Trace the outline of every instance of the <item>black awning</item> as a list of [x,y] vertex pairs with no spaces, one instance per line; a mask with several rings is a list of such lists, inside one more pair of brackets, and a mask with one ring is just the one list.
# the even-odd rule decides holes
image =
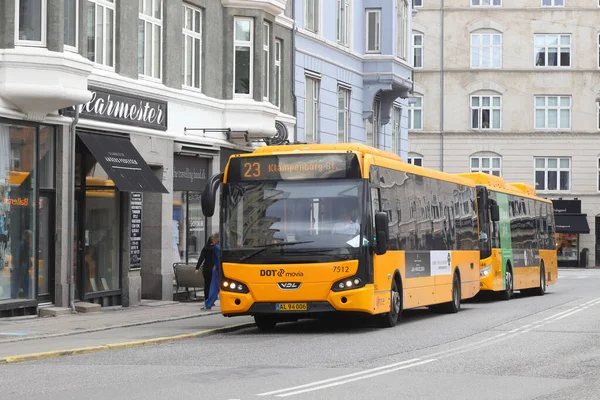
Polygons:
[[555,218],[556,230],[557,233],[590,233],[590,229],[587,220],[587,214],[575,214],[565,215],[555,214]]
[[85,145],[93,155],[119,190],[125,192],[145,192],[168,193],[168,191],[154,174],[142,157],[132,144],[128,138],[105,135],[84,133],[78,132],[78,135],[82,140]]

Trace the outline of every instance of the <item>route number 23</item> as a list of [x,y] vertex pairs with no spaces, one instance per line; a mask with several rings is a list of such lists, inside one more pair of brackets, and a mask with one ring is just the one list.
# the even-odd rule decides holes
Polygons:
[[261,172],[260,169],[260,164],[257,162],[252,163],[250,162],[245,162],[244,165],[245,170],[244,175],[244,177],[259,177]]

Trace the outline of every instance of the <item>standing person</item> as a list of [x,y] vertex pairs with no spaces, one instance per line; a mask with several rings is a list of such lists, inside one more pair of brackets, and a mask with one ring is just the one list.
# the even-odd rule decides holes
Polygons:
[[201,266],[204,279],[204,297],[205,303],[208,298],[210,293],[210,287],[212,280],[214,261],[213,257],[215,242],[213,237],[211,236],[208,240],[206,244],[201,251],[201,253],[197,263],[195,273],[198,274]]
[[200,310],[210,310],[214,305],[218,297],[220,289],[220,279],[219,275],[220,259],[219,235],[217,232],[213,237],[213,241],[214,245],[213,250],[213,259],[212,278],[211,280],[209,297],[205,299],[205,304]]

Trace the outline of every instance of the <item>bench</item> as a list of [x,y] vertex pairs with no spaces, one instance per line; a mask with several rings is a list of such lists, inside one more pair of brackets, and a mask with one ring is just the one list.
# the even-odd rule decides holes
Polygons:
[[204,279],[200,270],[198,274],[195,274],[195,264],[178,263],[174,263],[173,266],[176,289],[176,294],[178,293],[180,288],[184,288],[187,292],[187,297],[190,301],[191,297],[190,289],[193,289],[194,297],[197,298],[196,290],[197,288],[204,289]]

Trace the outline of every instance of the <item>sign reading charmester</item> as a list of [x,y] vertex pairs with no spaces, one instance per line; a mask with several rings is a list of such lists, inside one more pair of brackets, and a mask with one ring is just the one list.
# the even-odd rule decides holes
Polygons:
[[[103,89],[91,87],[87,88],[92,92],[92,99],[86,104],[78,105],[81,117],[114,123],[131,125],[160,130],[167,130],[167,103],[162,101],[154,100],[120,92],[110,91]],[[74,116],[75,106],[65,110],[65,115]]]

